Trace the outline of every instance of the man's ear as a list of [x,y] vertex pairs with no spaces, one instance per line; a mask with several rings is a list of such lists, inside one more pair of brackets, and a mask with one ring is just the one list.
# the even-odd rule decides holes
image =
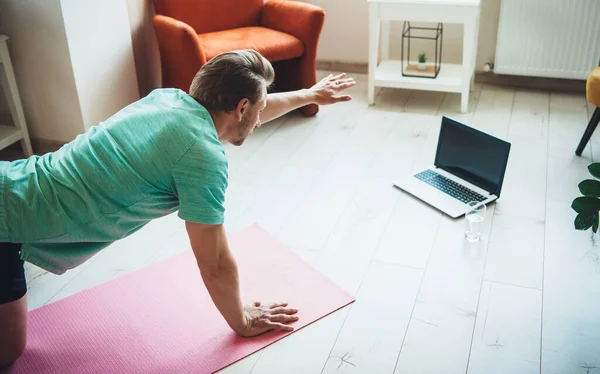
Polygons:
[[247,111],[250,104],[249,100],[246,98],[242,98],[238,103],[236,110],[236,120],[241,121],[245,112]]

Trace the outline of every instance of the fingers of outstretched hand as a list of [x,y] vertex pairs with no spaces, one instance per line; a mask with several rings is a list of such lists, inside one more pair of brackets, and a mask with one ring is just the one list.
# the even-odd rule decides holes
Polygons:
[[338,80],[344,78],[346,75],[346,73],[343,73],[339,74],[335,76],[334,77],[331,73],[328,77],[329,78],[332,80]]
[[346,78],[344,79],[340,79],[336,81],[336,83],[341,84],[350,83],[355,82],[354,78]]
[[341,79],[343,78],[337,79],[333,79],[333,78],[327,83],[331,86],[337,86],[355,81],[354,78],[347,78]]
[[355,85],[357,83],[353,80],[349,81],[344,81],[336,85],[337,90],[341,90],[349,88]]
[[352,97],[349,95],[344,95],[342,96],[334,96],[333,98],[335,102],[341,102],[348,101],[352,100]]

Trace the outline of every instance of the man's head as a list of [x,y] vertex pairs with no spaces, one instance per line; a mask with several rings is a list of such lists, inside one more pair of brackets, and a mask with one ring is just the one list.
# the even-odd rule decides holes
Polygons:
[[203,66],[196,75],[190,87],[190,95],[197,101],[209,110],[214,120],[221,139],[240,146],[254,128],[260,126],[259,116],[266,104],[267,88],[273,83],[275,74],[272,65],[261,55],[257,52],[252,50],[240,50],[220,54],[216,56]]

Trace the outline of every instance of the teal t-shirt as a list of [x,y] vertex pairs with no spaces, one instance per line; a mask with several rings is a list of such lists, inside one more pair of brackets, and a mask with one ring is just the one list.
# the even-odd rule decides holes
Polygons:
[[178,211],[178,216],[183,220],[208,224],[222,224],[224,219],[224,202],[228,179],[226,155],[208,111],[185,92],[175,89],[157,89],[144,98],[126,107],[107,120],[92,128],[55,152],[12,162],[0,161],[0,242],[23,243],[22,258],[53,273],[60,274],[79,265],[108,245],[135,232],[153,219]]

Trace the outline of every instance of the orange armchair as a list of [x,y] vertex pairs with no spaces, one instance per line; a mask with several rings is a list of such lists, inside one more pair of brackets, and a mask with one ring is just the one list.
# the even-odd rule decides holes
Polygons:
[[[219,53],[240,49],[253,49],[259,52],[273,64],[276,74],[273,90],[278,92],[309,88],[316,83],[316,59],[318,40],[324,23],[325,12],[320,8],[311,4],[282,0],[194,0],[154,0],[156,14],[153,19],[153,25],[157,37],[162,68],[162,86],[179,88],[187,92],[196,73],[204,64]],[[310,116],[318,113],[318,105],[312,104],[301,108],[305,115]]]

